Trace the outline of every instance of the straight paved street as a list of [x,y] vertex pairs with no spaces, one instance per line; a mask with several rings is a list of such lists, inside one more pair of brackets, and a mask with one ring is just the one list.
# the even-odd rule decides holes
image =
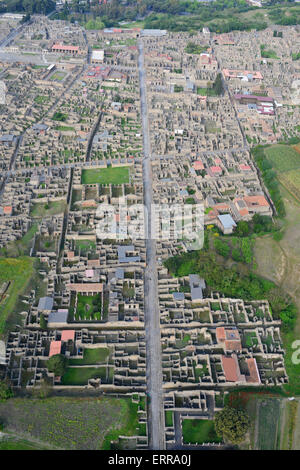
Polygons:
[[156,242],[151,236],[149,231],[151,226],[151,205],[153,200],[151,158],[146,92],[143,43],[139,40],[139,62],[138,60],[141,102],[141,112],[143,132],[144,157],[143,163],[144,202],[147,212],[145,215],[145,221],[148,226],[146,233],[146,254],[145,285],[144,289],[145,297],[145,320],[146,342],[147,366],[147,388],[148,398],[150,402],[148,410],[149,414],[148,419],[148,429],[150,441],[150,448],[157,450],[165,450],[164,427],[163,394],[162,387],[161,341],[158,299],[156,252]]

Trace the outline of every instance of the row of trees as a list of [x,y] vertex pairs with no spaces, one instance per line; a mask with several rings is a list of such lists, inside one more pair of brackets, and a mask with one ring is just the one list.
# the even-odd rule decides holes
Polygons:
[[[57,18],[73,21],[77,20],[92,27],[91,16],[95,27],[109,27],[117,25],[121,21],[134,21],[143,18],[145,23],[145,28],[154,29],[167,29],[171,31],[195,31],[201,29],[208,24],[211,31],[221,33],[237,30],[265,29],[267,24],[262,14],[258,13],[251,18],[239,18],[237,14],[257,9],[251,6],[244,0],[218,0],[206,3],[188,0],[128,0],[124,3],[117,0],[111,0],[105,4],[95,0],[71,0],[64,4],[64,9],[56,14]],[[277,24],[296,24],[300,21],[295,12],[286,16],[284,8],[279,16],[280,9],[270,5],[269,18]],[[286,8],[291,3],[283,3]]]
[[5,3],[1,3],[0,12],[24,12],[29,15],[34,14],[47,14],[55,10],[55,2],[52,0],[7,0]]

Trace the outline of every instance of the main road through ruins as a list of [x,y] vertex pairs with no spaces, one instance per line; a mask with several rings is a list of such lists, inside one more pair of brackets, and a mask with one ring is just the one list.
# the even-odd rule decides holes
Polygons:
[[147,390],[149,402],[148,415],[149,444],[151,449],[160,450],[165,450],[164,427],[163,394],[162,385],[161,342],[158,297],[158,286],[156,256],[156,241],[152,237],[149,232],[151,225],[151,206],[153,198],[151,159],[148,115],[146,91],[143,43],[140,40],[138,45],[139,49],[139,57],[138,61],[141,103],[141,113],[143,133],[143,146],[144,150],[143,169],[144,201],[146,212],[145,222],[146,228],[146,264],[144,284],[145,306],[145,320],[146,342],[147,366]]

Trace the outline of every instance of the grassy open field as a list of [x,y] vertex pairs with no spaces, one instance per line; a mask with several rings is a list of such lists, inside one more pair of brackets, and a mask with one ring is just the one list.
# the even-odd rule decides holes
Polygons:
[[14,309],[18,300],[19,295],[23,294],[35,271],[34,264],[35,260],[33,258],[25,257],[18,258],[0,258],[0,287],[4,286],[4,283],[11,282],[4,294],[0,296],[0,336],[5,332],[5,325],[8,317]]
[[182,422],[182,426],[183,442],[192,444],[213,443],[217,443],[222,442],[222,439],[216,434],[214,426],[214,421],[206,419],[184,419]]
[[129,167],[107,167],[109,168],[97,169],[92,169],[82,170],[81,183],[84,184],[111,184],[115,185],[129,183]]
[[245,391],[235,394],[240,406],[246,410],[250,417],[251,421],[251,427],[246,440],[240,447],[244,449],[265,450],[286,450],[299,449],[300,441],[300,412],[299,399],[290,401],[279,394],[275,389],[273,394],[271,389],[264,391]]
[[265,153],[267,157],[273,164],[276,170],[282,172],[300,168],[300,154],[291,146],[277,144],[279,145],[274,145],[266,148]]
[[165,422],[166,426],[173,426],[173,411],[169,410],[168,409],[165,413]]
[[75,317],[77,321],[84,320],[101,320],[101,298],[100,293],[94,296],[90,295],[84,295],[77,293],[77,307]]
[[[265,149],[265,153],[272,162],[278,174],[278,178],[281,184],[279,186],[282,196],[286,212],[286,216],[282,221],[283,238],[278,242],[270,235],[265,236],[260,238],[256,238],[254,249],[254,253],[256,261],[256,273],[266,278],[272,280],[283,289],[283,291],[290,295],[298,309],[298,316],[296,324],[295,331],[286,332],[282,334],[286,353],[285,360],[285,364],[289,378],[289,383],[284,385],[284,389],[291,395],[300,395],[300,365],[293,364],[292,359],[293,350],[292,345],[294,340],[299,339],[300,331],[300,286],[299,282],[300,274],[300,245],[299,241],[300,227],[300,201],[293,195],[291,190],[283,185],[283,178],[291,173],[297,176],[297,180],[300,184],[300,154],[292,147],[280,145],[276,145]],[[299,192],[300,186],[296,188]]]
[[80,250],[81,255],[85,255],[88,251],[95,251],[96,249],[96,244],[94,241],[90,240],[76,240],[75,245],[76,250],[78,251]]
[[110,448],[110,441],[121,435],[129,436],[136,435],[138,426],[138,420],[137,413],[138,405],[125,398],[120,399],[114,398],[75,398],[54,397],[45,399],[31,399],[13,398],[4,403],[0,403],[0,418],[4,423],[4,432],[8,431],[16,434],[22,439],[37,439],[42,443],[49,444],[54,447],[64,449],[97,450]]
[[0,451],[3,450],[51,450],[45,445],[41,445],[35,442],[29,440],[21,439],[13,435],[6,434],[6,435],[1,438],[0,439]]
[[55,201],[47,203],[49,204],[41,203],[37,203],[32,206],[30,213],[31,216],[34,217],[40,218],[48,216],[60,214],[64,212],[66,207],[66,203],[63,199],[59,201]]
[[[300,170],[298,169],[293,169],[295,170],[286,171],[280,174],[278,174],[278,178],[280,182],[296,199],[300,201]],[[299,157],[300,159],[300,154]]]
[[109,356],[110,352],[109,348],[103,347],[99,348],[85,348],[84,351],[83,358],[81,359],[70,359],[69,362],[70,365],[88,365],[93,364],[106,363],[107,359]]
[[50,101],[50,97],[46,95],[39,95],[33,100],[38,104],[44,104]]
[[267,398],[259,401],[258,412],[258,417],[256,443],[256,449],[261,450],[276,450],[277,446],[278,433],[280,433],[279,423],[280,409],[280,400],[275,398]]
[[65,373],[62,377],[61,381],[62,385],[87,385],[89,379],[93,379],[100,378],[105,382],[111,382],[113,374],[113,368],[101,367],[68,367]]
[[[280,450],[292,450],[294,441],[296,436],[295,435],[295,430],[297,423],[299,402],[297,400],[291,401],[286,400],[284,404],[285,405],[283,410],[281,424],[281,441]],[[300,424],[298,422],[298,427]]]

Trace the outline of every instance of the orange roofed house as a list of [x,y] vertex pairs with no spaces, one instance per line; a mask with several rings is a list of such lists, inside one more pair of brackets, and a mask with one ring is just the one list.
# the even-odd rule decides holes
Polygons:
[[61,353],[61,348],[62,342],[60,341],[51,341],[50,346],[49,357],[56,355]]
[[231,382],[235,384],[240,384],[242,385],[246,383],[248,384],[259,385],[261,382],[256,360],[255,358],[249,358],[246,360],[248,371],[247,375],[241,374],[241,373],[237,356],[235,353],[229,356],[222,355],[221,360],[226,382]]
[[225,351],[242,351],[242,347],[239,333],[237,329],[233,328],[217,327],[216,330],[216,334],[217,342],[222,345]]
[[226,381],[227,382],[233,382],[237,384],[241,384],[245,383],[245,376],[241,374],[239,365],[238,360],[236,354],[232,354],[231,358],[223,355],[224,356],[221,357],[222,365]]
[[55,53],[66,53],[72,55],[80,55],[84,54],[84,51],[79,48],[79,46],[67,45],[59,43],[55,43],[57,44],[53,44],[51,48],[51,51]]
[[247,206],[249,213],[252,214],[258,213],[271,216],[272,214],[272,210],[268,202],[265,197],[266,196],[260,195],[255,195],[251,196],[245,196],[243,199]]
[[245,220],[250,220],[254,214],[258,213],[262,215],[272,216],[272,211],[271,207],[264,195],[252,195],[250,196],[246,196],[242,198],[236,198],[233,202],[241,217]]

